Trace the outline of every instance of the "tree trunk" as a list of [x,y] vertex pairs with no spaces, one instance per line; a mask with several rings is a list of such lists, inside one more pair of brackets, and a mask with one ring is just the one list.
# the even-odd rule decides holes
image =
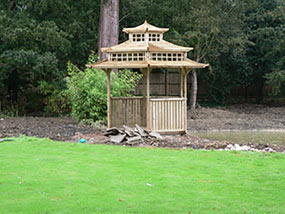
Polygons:
[[197,74],[195,69],[194,68],[191,72],[191,92],[190,103],[190,107],[191,109],[195,109],[196,108],[197,94],[198,87],[197,84]]
[[16,5],[15,0],[10,0],[9,6],[8,7],[8,11],[11,11],[15,9],[16,7]]
[[98,48],[98,52],[99,60],[102,60],[106,58],[106,54],[102,52],[101,53],[101,48],[112,46],[118,44],[119,32],[119,0],[101,0],[101,9],[100,16],[99,31]]

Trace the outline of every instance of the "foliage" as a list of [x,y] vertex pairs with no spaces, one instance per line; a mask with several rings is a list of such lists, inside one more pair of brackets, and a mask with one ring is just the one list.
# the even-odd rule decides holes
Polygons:
[[67,95],[66,88],[65,89],[66,84],[64,81],[60,81],[49,83],[45,81],[41,81],[40,84],[39,89],[40,93],[44,95],[44,97],[43,102],[45,106],[44,109],[45,112],[55,114],[68,114],[70,111],[71,107],[70,102]]
[[[198,81],[207,82],[209,101],[225,104],[228,97],[233,87],[256,88],[255,96],[258,102],[262,102],[265,81],[271,72],[284,70],[279,62],[284,57],[285,49],[285,26],[285,3],[281,0],[229,0],[225,1],[215,0],[180,0],[178,5],[176,1],[168,0],[120,0],[120,42],[127,40],[127,35],[121,31],[124,27],[130,27],[140,25],[145,20],[157,26],[170,27],[170,32],[165,34],[165,39],[180,45],[191,46],[195,49],[189,53],[189,58],[211,64],[210,70],[197,69]],[[65,95],[66,84],[65,77],[69,75],[66,69],[66,65],[69,60],[82,70],[91,50],[97,50],[97,42],[100,12],[100,1],[86,0],[73,1],[69,0],[56,1],[48,0],[43,1],[33,0],[0,0],[0,96],[2,104],[13,102],[13,105],[24,106],[24,111],[29,109],[33,111],[32,107],[37,102],[39,110],[56,111],[63,112],[60,106],[68,107],[68,100],[61,100]]]
[[285,155],[278,153],[239,152],[223,151],[180,150],[144,148],[133,148],[103,145],[96,145],[56,142],[46,139],[22,137],[10,139],[12,141],[0,143],[1,170],[0,213],[65,213],[74,214],[83,213],[87,214],[102,213],[201,213],[283,213],[285,207],[284,203]]
[[[101,120],[105,120],[106,115],[107,111],[107,76],[104,71],[88,68],[84,70],[80,70],[77,66],[69,62],[67,68],[69,72],[69,76],[67,80],[68,89],[67,91],[68,99],[70,100],[72,108],[72,116],[78,120],[89,119],[94,121]],[[111,95],[114,97],[130,96],[130,93],[134,91],[134,89],[141,77],[141,75],[136,73],[129,70],[123,70],[116,73],[114,72],[111,73]]]
[[277,71],[266,74],[265,78],[267,79],[266,83],[272,87],[272,92],[271,94],[273,97],[278,99],[279,98],[285,99],[285,70],[281,70],[283,71]]
[[[50,84],[49,88],[56,88],[54,95],[60,98],[65,88],[64,78],[67,74],[65,69],[68,59],[83,66],[91,49],[93,49],[96,43],[96,35],[98,19],[99,3],[92,1],[72,1],[68,0],[58,1],[14,0],[0,2],[0,95],[2,103],[7,103],[12,102],[18,105],[24,104],[26,111],[30,110],[32,111],[43,110],[44,104],[50,104],[52,100],[56,100],[57,98],[47,97],[51,93],[46,93],[44,87]],[[31,109],[35,102],[41,104],[39,109]],[[57,107],[46,106],[45,109],[51,111],[55,111]],[[30,99],[26,96],[31,96],[36,99]],[[42,85],[44,81],[46,85]]]
[[257,88],[257,102],[261,102],[263,98],[263,91],[265,80],[266,74],[270,73],[275,70],[282,70],[276,63],[284,56],[285,52],[285,41],[284,43],[285,27],[284,23],[285,21],[285,6],[284,1],[272,0],[256,0],[255,5],[247,10],[245,15],[246,31],[248,37],[252,44],[247,47],[247,58],[250,69],[254,71],[253,74],[253,80],[252,85]]

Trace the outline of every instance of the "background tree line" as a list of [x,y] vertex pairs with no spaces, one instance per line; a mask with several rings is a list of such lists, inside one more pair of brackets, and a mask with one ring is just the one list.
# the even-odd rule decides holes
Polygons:
[[[261,103],[263,99],[263,89],[266,83],[273,85],[273,95],[282,99],[285,95],[285,4],[283,0],[181,0],[177,1],[169,0],[120,0],[118,8],[119,12],[119,42],[127,40],[127,34],[122,33],[122,28],[136,26],[142,24],[145,20],[157,26],[170,28],[170,32],[165,35],[165,39],[179,45],[194,47],[194,51],[189,52],[189,57],[197,61],[211,64],[211,69],[192,71],[192,80],[207,81],[209,101],[224,105],[232,87],[241,86],[245,88],[252,87],[256,88],[256,102]],[[0,0],[0,109],[16,106],[23,112],[41,111],[45,108],[50,111],[61,112],[63,108],[68,110],[68,102],[63,91],[67,88],[66,78],[68,74],[66,67],[69,60],[82,70],[92,50],[98,52],[99,25],[105,20],[100,19],[101,4],[106,4],[111,0],[80,0],[76,1],[68,0],[55,1],[51,0]],[[192,87],[196,87],[194,81],[192,81]]]

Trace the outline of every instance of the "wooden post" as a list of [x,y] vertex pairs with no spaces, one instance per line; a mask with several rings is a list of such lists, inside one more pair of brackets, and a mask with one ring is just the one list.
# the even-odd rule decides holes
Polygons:
[[190,71],[189,69],[187,72],[186,67],[184,70],[183,68],[184,76],[184,93],[185,103],[184,112],[185,110],[184,114],[185,118],[184,119],[184,125],[185,133],[187,133],[187,78],[188,74]]
[[110,75],[112,70],[110,69],[106,70],[104,70],[107,75],[107,113],[108,125],[107,123],[108,128],[111,128],[112,124],[111,117],[111,79]]
[[187,76],[188,72],[187,74],[186,69],[183,69],[184,73],[184,98],[188,99],[187,98]]
[[151,115],[150,102],[150,75],[151,69],[148,67],[146,71],[146,128],[150,130],[151,128],[151,117],[150,113]]
[[142,112],[141,110],[142,113],[143,111],[142,122],[143,120],[142,124],[138,124],[140,125],[147,126],[147,109],[146,92],[146,86],[147,82],[146,84],[147,78],[147,71],[144,67],[142,70],[141,68],[141,71],[143,75],[142,84],[143,82],[142,93],[143,97],[141,105]]

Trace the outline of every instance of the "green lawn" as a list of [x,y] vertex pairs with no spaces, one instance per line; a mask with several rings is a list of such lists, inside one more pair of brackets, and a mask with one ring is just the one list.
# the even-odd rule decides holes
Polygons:
[[46,214],[119,213],[229,213],[275,213],[285,213],[285,154],[277,154],[225,151],[175,150],[151,148],[132,148],[103,145],[95,145],[55,142],[45,139],[21,137],[13,140],[0,143],[0,214],[21,213]]
[[285,132],[277,131],[267,131],[260,130],[256,131],[228,131],[210,132],[206,132],[196,133],[194,134],[203,138],[221,141],[227,141],[235,143],[240,143],[245,144],[250,143],[259,144],[257,143],[266,144],[285,146]]

